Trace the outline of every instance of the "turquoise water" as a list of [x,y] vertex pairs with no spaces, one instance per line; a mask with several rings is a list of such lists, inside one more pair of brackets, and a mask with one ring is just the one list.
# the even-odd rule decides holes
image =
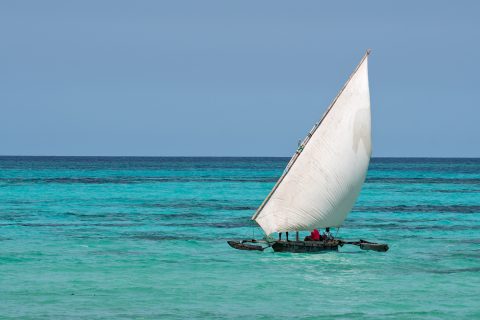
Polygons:
[[323,253],[318,255],[237,251],[226,245],[225,239],[258,236],[262,233],[250,222],[250,217],[274,184],[289,159],[283,158],[91,158],[1,157],[0,163],[0,318],[42,319],[201,318],[283,319],[288,318],[387,319],[438,318],[471,319],[480,317],[480,159],[373,159],[360,198],[339,233],[342,238],[376,240],[389,243],[391,250],[386,253],[369,252],[345,246],[337,253]]

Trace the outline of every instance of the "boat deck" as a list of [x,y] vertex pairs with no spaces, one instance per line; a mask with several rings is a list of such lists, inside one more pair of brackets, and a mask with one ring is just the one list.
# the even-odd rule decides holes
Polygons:
[[327,251],[338,251],[338,247],[340,242],[336,240],[324,241],[293,241],[277,240],[272,246],[273,250],[276,252],[306,253],[311,253]]

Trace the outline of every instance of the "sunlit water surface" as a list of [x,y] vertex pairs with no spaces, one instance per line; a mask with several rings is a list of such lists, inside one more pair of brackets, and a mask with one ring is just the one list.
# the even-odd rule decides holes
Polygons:
[[261,231],[249,218],[271,189],[287,162],[287,158],[96,158],[2,157],[0,161],[0,314],[1,318],[42,319],[166,318],[179,319],[251,318],[278,319],[294,318],[383,319],[472,319],[480,316],[480,159],[373,159],[360,198],[337,236],[348,239],[365,239],[389,243],[390,251],[386,253],[369,252],[345,246],[338,252],[313,255],[238,251],[229,247],[225,239],[261,236]]

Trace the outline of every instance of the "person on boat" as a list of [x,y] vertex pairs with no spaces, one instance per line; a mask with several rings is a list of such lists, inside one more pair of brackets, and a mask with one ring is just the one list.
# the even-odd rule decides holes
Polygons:
[[321,237],[319,231],[316,229],[315,229],[311,232],[310,236],[306,236],[304,240],[305,241],[320,241],[321,239]]
[[333,240],[334,238],[330,231],[330,229],[328,226],[325,230],[324,234],[323,235],[323,239],[326,240]]
[[[281,241],[282,233],[283,232],[279,232],[279,241]],[[288,236],[288,232],[286,232],[286,241],[289,241]]]

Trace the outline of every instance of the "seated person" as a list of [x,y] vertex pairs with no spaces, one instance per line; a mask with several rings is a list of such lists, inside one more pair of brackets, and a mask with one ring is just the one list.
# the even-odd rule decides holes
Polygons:
[[323,235],[323,239],[326,240],[333,240],[334,238],[330,231],[329,227],[328,226],[325,230],[325,231]]
[[316,229],[314,229],[311,233],[311,235],[306,237],[305,237],[304,241],[320,241],[321,239],[321,237],[319,231]]

